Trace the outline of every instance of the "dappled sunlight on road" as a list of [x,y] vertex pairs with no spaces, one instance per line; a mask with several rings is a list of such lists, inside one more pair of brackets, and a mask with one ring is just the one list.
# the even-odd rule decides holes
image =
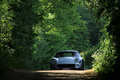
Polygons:
[[5,77],[5,80],[99,80],[96,73],[92,70],[46,70],[32,71],[24,71],[18,70],[16,71],[7,73],[6,76],[8,77]]

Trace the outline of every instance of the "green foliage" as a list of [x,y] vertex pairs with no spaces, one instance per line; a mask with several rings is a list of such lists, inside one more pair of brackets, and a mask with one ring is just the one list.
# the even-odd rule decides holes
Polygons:
[[31,46],[33,45],[33,41],[34,35],[32,27],[36,24],[37,19],[38,19],[36,15],[32,9],[32,5],[33,3],[32,1],[28,3],[27,1],[23,1],[19,0],[19,1],[14,0],[8,1],[9,0],[5,0],[0,2],[0,17],[1,15],[0,22],[0,66],[0,74],[4,74],[2,73],[8,70],[15,69],[27,68],[31,65],[30,63],[32,55],[32,51]]
[[[1,63],[0,69],[0,73],[1,73],[8,70],[15,69],[49,69],[50,61],[57,51],[64,50],[77,50],[80,52],[88,50],[91,46],[91,42],[93,46],[93,43],[95,42],[94,46],[95,45],[97,44],[99,31],[104,21],[99,24],[98,25],[92,22],[92,19],[91,14],[86,14],[87,8],[84,6],[82,1],[76,0],[78,1],[70,0],[30,0],[32,1],[26,0],[4,0],[0,1],[0,29],[1,27],[0,36],[0,41],[1,39],[0,48],[0,65]],[[86,57],[89,56],[88,58],[93,59],[88,55],[93,53],[91,52],[95,49],[91,49],[92,51],[87,51],[91,53],[86,53]],[[93,41],[90,39],[95,39],[96,37],[92,37],[94,33],[94,35],[97,34],[97,40]],[[90,27],[94,28],[90,31]],[[86,58],[87,64],[88,62]],[[84,13],[85,15],[81,14]],[[80,4],[77,3],[79,2]]]
[[[9,3],[11,7],[10,8],[11,12],[12,10],[14,15],[13,17],[14,23],[13,27],[14,26],[12,30],[12,36],[13,46],[15,50],[14,55],[16,59],[17,59],[19,63],[22,63],[18,65],[21,67],[19,68],[23,67],[21,68],[25,68],[26,67],[27,68],[31,65],[28,63],[31,63],[32,56],[33,50],[31,48],[34,43],[34,41],[33,40],[35,35],[33,31],[33,26],[35,26],[35,23],[36,25],[38,18],[36,17],[38,17],[33,10],[33,8],[32,8],[34,3],[33,1],[27,2],[28,1],[23,1],[15,2],[14,0],[12,1],[10,2],[12,3]],[[21,66],[19,65],[23,65]]]
[[[65,44],[69,45],[67,46],[74,50],[76,50],[80,52],[84,51],[90,48],[90,40],[89,33],[85,25],[86,24],[82,25],[76,30],[73,30],[73,33],[67,41],[67,43]],[[83,21],[82,23],[84,23]]]
[[[102,32],[100,31],[104,26],[106,22],[104,19],[105,18],[101,18],[99,21],[98,20],[96,24],[95,20],[93,11],[95,10],[91,10],[91,12],[88,7],[88,4],[86,2],[82,2],[85,4],[81,4],[76,7],[78,8],[76,8],[78,13],[80,13],[81,19],[82,20],[86,22],[86,26],[88,30],[89,36],[89,42],[91,43],[90,48],[86,49],[88,51],[84,51],[85,66],[86,69],[91,69],[92,67],[93,62],[92,64],[93,58],[91,57],[92,53],[93,55],[94,53],[99,47],[100,38],[102,34]],[[82,52],[84,50],[83,48]]]
[[13,57],[12,56],[12,55],[14,52],[15,51],[13,47],[12,49],[10,42],[11,40],[11,36],[12,22],[11,23],[12,18],[10,17],[14,16],[11,14],[13,13],[8,11],[9,7],[9,3],[8,5],[7,0],[3,0],[5,1],[0,1],[0,76],[2,76],[4,71],[6,71],[10,69],[13,69],[13,66],[11,65],[15,64],[14,60],[15,61]]
[[54,3],[54,5],[50,6],[44,14],[42,22],[41,22],[37,25],[35,29],[35,33],[39,35],[34,39],[36,40],[35,47],[34,56],[36,57],[33,57],[33,62],[38,62],[40,63],[36,64],[36,69],[49,69],[49,64],[51,59],[57,51],[64,50],[74,49],[79,51],[86,50],[90,47],[89,36],[89,35],[88,31],[86,27],[86,23],[80,19],[79,13],[77,13],[75,7],[77,6],[73,6],[71,7],[70,5],[66,5],[66,3],[64,2],[60,3],[62,4],[56,3],[54,1],[50,3],[49,2],[49,0],[48,3],[46,1],[45,5]]
[[96,46],[97,44],[98,42],[99,44],[99,38],[101,37],[102,33],[100,31],[104,26],[106,23],[104,19],[105,18],[101,18],[96,24],[96,21],[94,17],[94,10],[89,10],[89,9],[86,2],[83,4],[81,4],[77,6],[77,12],[80,13],[81,19],[82,20],[86,22],[87,23],[86,27],[88,28],[88,31],[90,35],[90,38],[91,46]]
[[[119,49],[120,47],[120,34],[119,36],[120,32],[120,27],[118,26],[120,26],[118,17],[120,17],[120,1],[118,0],[111,0],[107,1],[109,0],[104,1],[100,0],[102,1],[96,0],[97,1],[88,0],[91,7],[91,8],[95,10],[96,12],[97,19],[98,19],[102,16],[105,16],[108,21],[108,25],[104,28],[104,35],[106,35],[102,38],[105,40],[101,40],[102,43],[100,48],[98,52],[97,51],[93,57],[95,58],[94,67],[97,68],[99,74],[100,72],[100,75],[105,75],[103,79],[110,79],[110,80],[114,78],[115,79],[120,79],[119,77],[120,67],[119,69],[120,63],[119,65],[120,59],[119,60],[120,56],[120,53],[119,55],[120,51]],[[100,58],[97,57],[99,56]]]
[[92,55],[94,54],[97,49],[99,49],[100,45],[98,43],[96,46],[92,46],[90,49],[85,52],[84,53],[85,66],[85,69],[92,69],[92,67],[93,63],[92,63],[94,59],[93,59]]
[[104,41],[102,38],[101,41],[101,45],[99,49],[99,50],[96,51],[92,56],[94,59],[94,64],[93,65],[94,69],[96,69],[101,77],[105,78],[105,74],[106,75],[110,73],[114,72],[114,68],[113,70],[112,66],[115,65],[115,60],[117,56],[115,56],[115,51],[116,53],[115,47],[115,43],[111,41],[112,36],[109,36],[108,32],[106,32],[106,28],[104,28],[104,33],[102,37],[103,39],[104,37]]

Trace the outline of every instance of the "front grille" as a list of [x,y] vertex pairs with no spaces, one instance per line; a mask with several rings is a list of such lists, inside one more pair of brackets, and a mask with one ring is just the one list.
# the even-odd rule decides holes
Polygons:
[[75,66],[75,64],[58,64],[57,67],[62,68],[74,68]]

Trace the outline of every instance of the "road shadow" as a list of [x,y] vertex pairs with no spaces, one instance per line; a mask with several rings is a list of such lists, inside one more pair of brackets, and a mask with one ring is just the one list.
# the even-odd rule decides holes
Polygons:
[[99,78],[98,78],[96,73],[87,71],[83,71],[71,70],[57,70],[49,71],[51,70],[39,71],[23,71],[20,70],[16,71],[12,71],[8,72],[5,74],[3,79],[1,80],[99,80]]

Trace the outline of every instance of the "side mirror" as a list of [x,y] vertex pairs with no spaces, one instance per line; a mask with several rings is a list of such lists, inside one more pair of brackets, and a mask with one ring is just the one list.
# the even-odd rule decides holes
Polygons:
[[80,56],[83,57],[83,55]]

